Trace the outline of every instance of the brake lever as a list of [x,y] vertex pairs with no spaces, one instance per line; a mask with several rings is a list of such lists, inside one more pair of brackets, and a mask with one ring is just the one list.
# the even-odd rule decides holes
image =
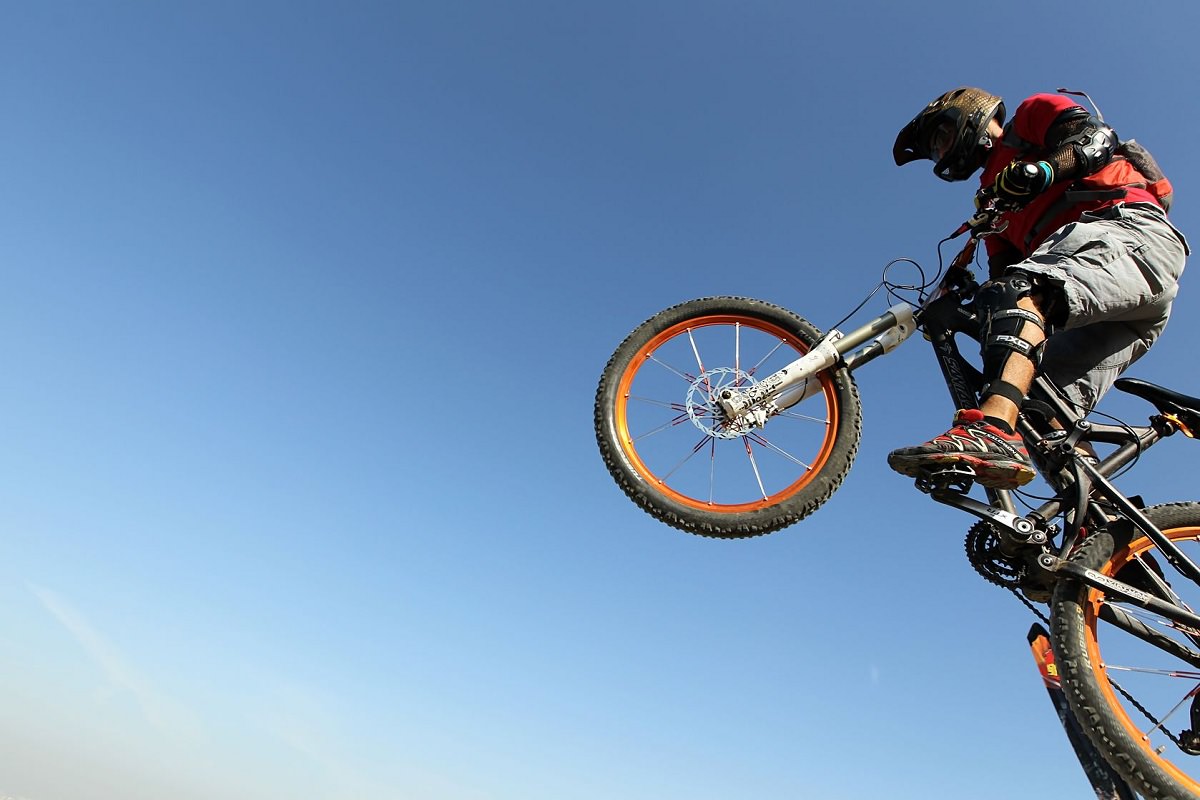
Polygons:
[[972,238],[979,239],[1002,232],[1008,227],[1008,220],[996,222],[1002,212],[993,208],[991,209],[982,209],[964,223],[971,232]]
[[976,194],[975,203],[977,209],[976,214],[962,224],[963,232],[970,231],[972,238],[977,239],[1003,232],[1008,226],[1008,220],[998,221],[1001,216],[1010,211],[1017,210],[1020,206],[1016,203],[999,198],[990,187],[985,187]]
[[961,224],[957,230],[948,238],[952,239],[969,232],[970,236],[966,244],[954,259],[950,267],[968,269],[973,260],[978,242],[986,236],[1001,232],[1007,228],[1007,220],[997,224],[997,220],[1007,209],[988,187],[977,192],[975,200],[977,210],[976,214]]
[[970,236],[966,244],[952,261],[947,276],[943,281],[942,291],[946,289],[952,273],[958,270],[971,277],[969,282],[973,283],[973,276],[970,270],[978,242],[987,236],[1003,232],[1008,226],[1008,221],[999,219],[1005,213],[1020,207],[1015,204],[997,197],[990,187],[985,187],[976,194],[975,202],[977,210],[975,214],[961,225],[948,239],[952,239],[969,232]]

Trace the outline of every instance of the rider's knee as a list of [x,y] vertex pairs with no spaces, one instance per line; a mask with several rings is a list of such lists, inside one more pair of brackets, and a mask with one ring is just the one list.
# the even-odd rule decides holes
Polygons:
[[1022,306],[1021,301],[1027,298],[1043,321],[1054,327],[1061,327],[1066,321],[1067,305],[1063,287],[1040,273],[1027,271],[1018,267],[1010,267],[1001,277],[991,280],[980,289],[979,306],[986,312],[991,309],[1016,308]]
[[1023,392],[1021,388],[1010,385],[1001,379],[1010,358],[1018,354],[1036,365],[1040,359],[1041,345],[1045,339],[1046,323],[1038,298],[1046,295],[1038,292],[1039,286],[1035,276],[1020,270],[1010,270],[1007,274],[984,285],[976,296],[976,306],[982,317],[983,324],[981,341],[984,364],[985,394],[999,394],[1019,405]]

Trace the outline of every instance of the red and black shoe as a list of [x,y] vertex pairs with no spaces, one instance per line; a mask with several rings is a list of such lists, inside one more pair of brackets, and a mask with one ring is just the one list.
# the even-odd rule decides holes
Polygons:
[[924,444],[895,450],[888,457],[889,466],[896,471],[914,478],[940,467],[960,464],[969,466],[974,470],[976,482],[983,487],[999,489],[1015,489],[1031,481],[1036,474],[1022,439],[1018,434],[1005,432],[984,420],[984,414],[975,408],[956,412],[953,427],[946,433]]

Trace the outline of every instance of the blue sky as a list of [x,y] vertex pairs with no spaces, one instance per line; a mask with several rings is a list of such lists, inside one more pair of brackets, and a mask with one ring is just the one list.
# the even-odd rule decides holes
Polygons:
[[[935,797],[1089,796],[1046,701],[1024,642],[1029,612],[975,576],[961,552],[968,519],[933,504],[884,466],[885,452],[942,431],[951,412],[920,339],[859,374],[866,425],[860,458],[838,496],[801,525],[759,540],[721,543],[673,532],[632,507],[604,472],[591,432],[592,392],[608,355],[630,329],[659,309],[694,296],[741,293],[786,305],[823,328],[857,304],[896,256],[935,264],[934,246],[970,209],[970,186],[942,184],[922,164],[895,169],[889,151],[896,132],[927,100],[958,84],[981,85],[1010,99],[1063,86],[1089,90],[1117,132],[1149,145],[1178,188],[1174,222],[1197,237],[1195,4],[1171,1],[1079,21],[1079,6],[1045,2],[1025,25],[982,4],[715,2],[6,3],[3,9],[0,246],[3,257],[0,506],[0,794],[31,800],[200,797],[465,800]],[[1191,363],[1200,304],[1188,275],[1166,338],[1130,373],[1200,395]],[[1124,484],[1153,502],[1198,497],[1189,442],[1168,442]],[[1112,397],[1104,408],[1139,421],[1141,402]]]

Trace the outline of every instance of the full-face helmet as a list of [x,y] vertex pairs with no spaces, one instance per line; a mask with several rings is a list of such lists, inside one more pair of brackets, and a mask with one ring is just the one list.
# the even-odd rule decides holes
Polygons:
[[902,165],[921,158],[935,161],[933,172],[945,181],[964,181],[983,165],[992,141],[987,131],[989,122],[995,117],[1002,126],[1005,116],[1005,108],[1002,99],[977,88],[961,87],[944,94],[933,101],[899,132],[893,150],[896,165]]

